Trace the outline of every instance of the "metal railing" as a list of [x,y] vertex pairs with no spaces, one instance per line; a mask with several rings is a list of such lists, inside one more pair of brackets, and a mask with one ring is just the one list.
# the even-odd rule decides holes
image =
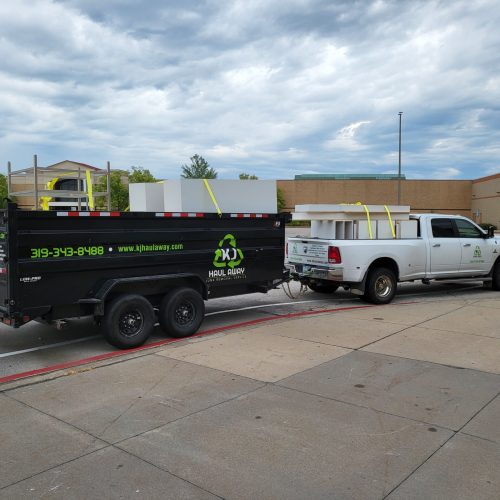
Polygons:
[[[33,155],[33,166],[28,168],[12,171],[12,166],[10,160],[7,165],[8,173],[7,185],[8,189],[8,197],[24,197],[33,198],[33,210],[39,210],[42,197],[53,198],[69,198],[77,201],[78,210],[82,210],[82,205],[86,211],[93,203],[93,198],[105,197],[107,202],[107,211],[111,210],[110,176],[111,168],[108,160],[106,171],[94,171],[80,167],[76,168],[69,167],[61,168],[39,167],[37,155]],[[51,173],[55,177],[66,177],[76,180],[78,189],[72,190],[40,189],[39,183],[40,173],[45,177],[50,177]],[[33,179],[32,184],[32,188],[24,190],[14,191],[12,178],[21,177],[28,180],[30,175]],[[89,181],[93,186],[97,180],[104,176],[107,178],[105,192],[97,192],[91,191],[93,196],[89,197]],[[87,185],[87,191],[81,191],[82,181],[86,181]]]

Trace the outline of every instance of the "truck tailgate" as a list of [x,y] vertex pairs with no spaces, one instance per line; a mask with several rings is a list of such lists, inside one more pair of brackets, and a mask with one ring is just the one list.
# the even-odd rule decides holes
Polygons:
[[328,266],[328,240],[321,240],[313,241],[309,239],[308,240],[304,240],[293,238],[288,239],[288,258],[289,262],[294,263],[310,265],[319,265]]

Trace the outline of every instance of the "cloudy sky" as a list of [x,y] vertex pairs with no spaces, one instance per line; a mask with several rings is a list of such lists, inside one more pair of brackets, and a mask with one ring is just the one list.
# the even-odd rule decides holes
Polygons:
[[295,174],[318,173],[397,173],[399,111],[403,111],[403,171],[408,178],[469,179],[500,172],[500,5],[497,0],[390,1],[378,0],[162,0],[2,0],[0,4],[0,167],[3,172],[9,159],[15,168],[28,167],[35,152],[42,166],[68,159],[103,167],[108,159],[114,167],[144,166],[161,178],[179,178],[181,165],[196,153],[204,156],[223,178],[236,178],[241,171],[264,178],[292,179]]

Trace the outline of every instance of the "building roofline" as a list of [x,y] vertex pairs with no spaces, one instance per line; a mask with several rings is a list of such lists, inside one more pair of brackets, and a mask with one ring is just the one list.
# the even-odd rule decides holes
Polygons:
[[495,179],[500,178],[500,173],[496,173],[498,174],[494,174],[476,179],[475,179],[471,182],[475,183],[479,183],[484,182]]
[[74,164],[83,166],[84,167],[97,171],[103,170],[97,167],[80,162],[78,162],[70,160],[65,160],[61,161],[51,165],[49,165],[46,167],[39,167],[42,168],[51,168],[61,164],[65,162],[69,162]]

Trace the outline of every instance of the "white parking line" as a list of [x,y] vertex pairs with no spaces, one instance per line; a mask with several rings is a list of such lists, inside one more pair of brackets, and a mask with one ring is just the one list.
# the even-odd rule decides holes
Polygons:
[[26,353],[57,347],[65,345],[73,344],[86,341],[92,339],[101,338],[101,335],[93,335],[95,336],[84,337],[77,339],[58,343],[41,346],[22,350],[9,352],[0,354],[0,358],[8,357]]
[[[240,308],[231,309],[206,313],[205,316],[208,316],[220,314],[247,310],[270,307],[284,306],[289,305],[306,303],[313,302],[324,302],[326,301],[331,302],[331,299],[317,299],[315,300],[310,300],[287,302],[283,303],[265,304]],[[349,300],[353,299],[336,299],[336,302]]]
[[[0,358],[3,358],[18,355],[57,347],[74,344],[94,339],[102,338],[102,335],[93,335],[95,336],[83,337],[78,339],[56,343],[22,350],[9,352],[0,354]],[[320,302],[328,299],[317,300],[310,300],[291,302],[279,303],[245,307],[245,308],[232,309],[208,313],[204,316],[208,316],[232,312],[241,311],[265,307],[282,306],[293,304],[312,302]]]

